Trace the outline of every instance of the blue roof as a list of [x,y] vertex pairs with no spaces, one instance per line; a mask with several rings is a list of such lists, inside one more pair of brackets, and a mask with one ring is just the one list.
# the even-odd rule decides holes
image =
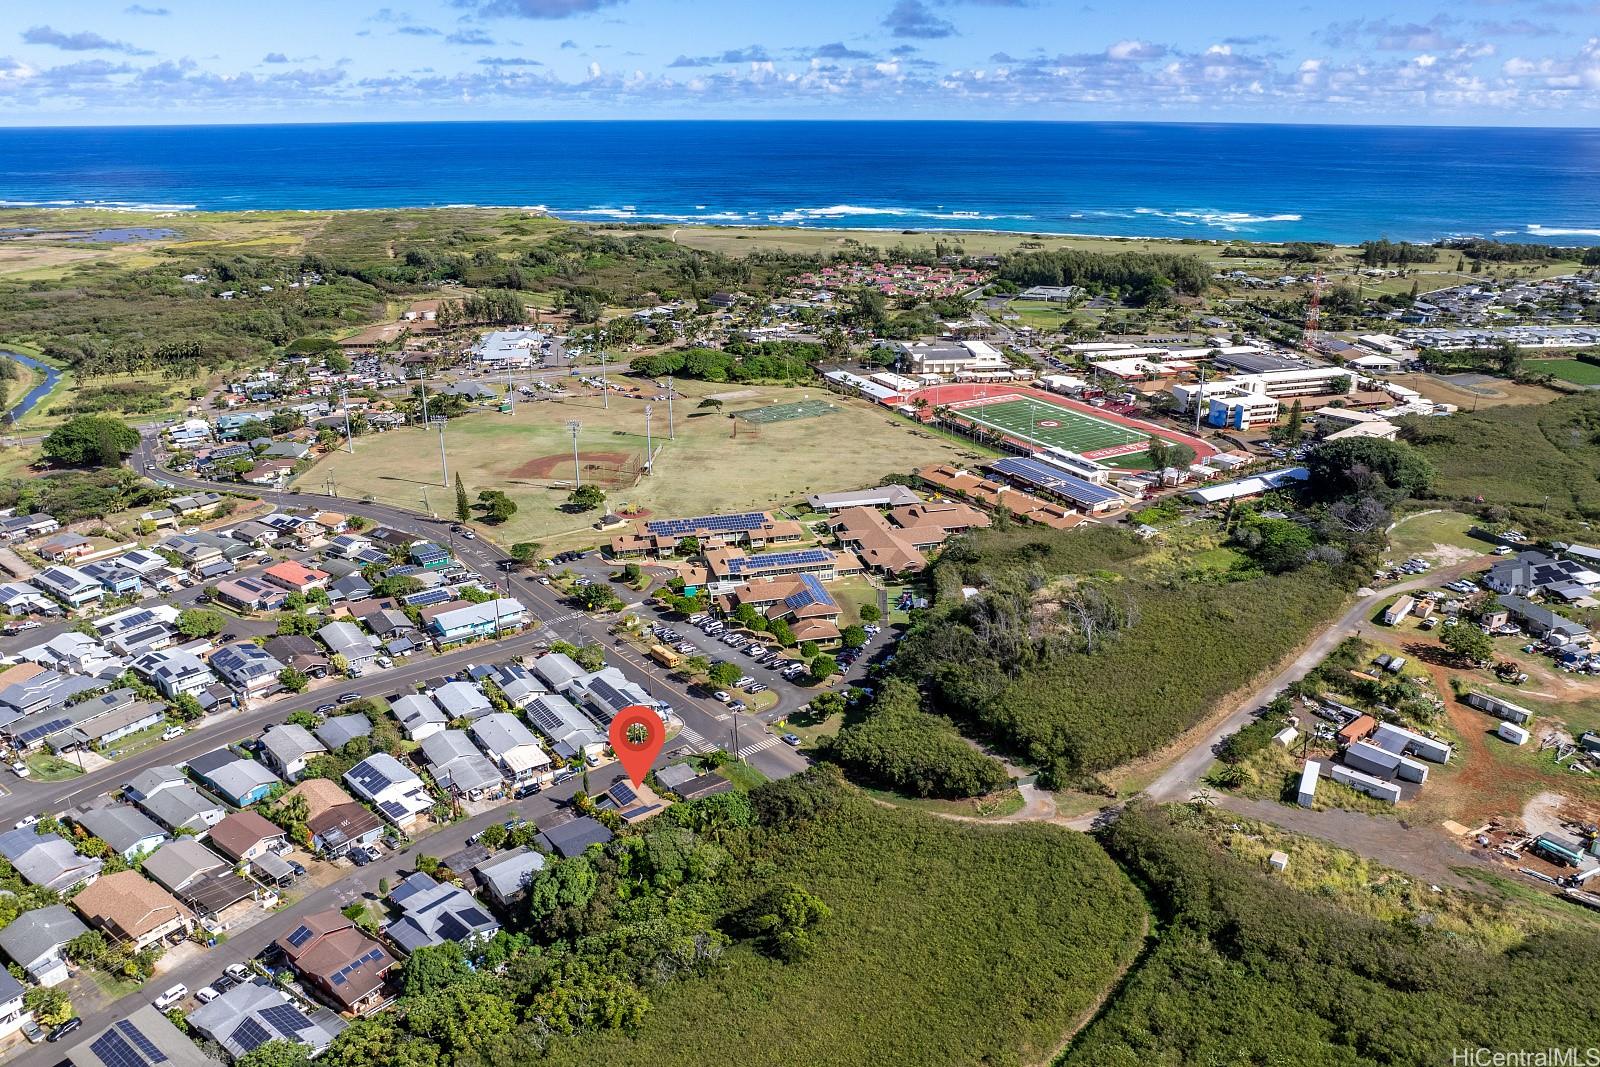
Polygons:
[[1011,478],[1048,491],[1075,503],[1090,505],[1122,500],[1121,495],[1113,490],[1063,472],[1038,460],[1018,457],[1007,457],[990,464],[992,470]]
[[800,576],[802,591],[785,598],[785,604],[792,611],[815,604],[837,607],[836,603],[815,575],[807,573]]

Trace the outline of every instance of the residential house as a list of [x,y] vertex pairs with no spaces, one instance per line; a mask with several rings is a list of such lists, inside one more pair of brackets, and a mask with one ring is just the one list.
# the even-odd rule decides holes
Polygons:
[[18,616],[56,612],[60,610],[55,601],[33,586],[22,582],[7,582],[0,585],[0,609],[11,616]]
[[352,740],[371,736],[373,728],[371,719],[364,714],[358,713],[330,716],[313,731],[316,737],[330,752],[337,751]]
[[9,542],[21,541],[55,532],[60,529],[59,523],[51,516],[42,512],[29,515],[7,517],[0,520],[0,539]]
[[287,600],[288,592],[279,587],[271,585],[253,577],[245,576],[218,582],[215,587],[217,598],[225,604],[247,612],[280,610]]
[[419,777],[391,755],[380,752],[366,758],[345,774],[344,779],[355,795],[374,805],[383,818],[403,830],[413,827],[432,808],[434,801]]
[[421,742],[421,750],[427,761],[429,771],[440,788],[465,799],[475,800],[494,793],[503,787],[504,782],[498,769],[474,746],[466,733],[459,730],[445,730],[432,734]]
[[471,869],[483,893],[501,907],[510,908],[522,899],[534,874],[543,869],[546,860],[542,854],[527,848],[498,853]]
[[323,678],[331,671],[331,663],[324,649],[312,638],[302,635],[281,635],[268,638],[262,647],[269,655],[290,667],[300,671],[309,678]]
[[470,728],[471,736],[512,782],[518,784],[549,778],[553,773],[552,761],[527,726],[515,716],[508,713],[492,713],[477,720]]
[[87,538],[73,532],[60,532],[33,545],[32,549],[36,554],[49,561],[67,563],[72,562],[92,553],[94,549],[92,542]]
[[334,557],[354,560],[373,548],[373,543],[371,539],[357,534],[341,534],[331,538],[324,550],[329,555]]
[[250,863],[288,844],[287,832],[256,812],[247,810],[232,813],[211,829],[210,840],[214,848],[222,855],[240,864]]
[[1536,551],[1524,551],[1514,557],[1495,564],[1483,577],[1483,584],[1494,592],[1522,597],[1541,593],[1569,601],[1581,599],[1590,595],[1600,584],[1600,573],[1591,568],[1590,562],[1580,559],[1560,558]]
[[66,905],[56,904],[24,912],[0,930],[0,948],[37,983],[43,986],[59,985],[70,977],[69,967],[64,954],[66,944],[89,930]]
[[202,836],[227,815],[226,809],[217,801],[199,791],[179,768],[169,765],[157,765],[135,774],[124,787],[124,796],[131,802],[170,832],[186,831]]
[[452,681],[433,690],[430,695],[444,711],[449,721],[480,718],[492,711],[492,704],[477,685],[464,681]]
[[353,603],[370,598],[373,594],[373,589],[370,583],[358,573],[352,573],[333,581],[328,588],[330,599],[335,603]]
[[659,704],[642,687],[631,681],[616,667],[605,667],[598,671],[587,674],[578,679],[568,691],[573,701],[586,705],[595,713],[597,721],[608,723],[625,708],[636,705],[655,707]]
[[547,850],[563,858],[571,858],[582,854],[590,845],[607,843],[615,836],[605,826],[592,816],[582,816],[548,828],[539,835],[539,840]]
[[20,1030],[25,1024],[33,1018],[33,1013],[27,1010],[25,1004],[25,987],[8,971],[0,970],[0,1039],[8,1037]]
[[132,869],[105,875],[83,890],[74,898],[73,903],[89,924],[101,930],[115,943],[126,944],[138,952],[170,935],[187,933],[194,924],[194,914],[165,890]]
[[428,629],[441,644],[450,644],[520,630],[527,622],[526,608],[517,599],[497,598],[480,604],[470,604],[437,614],[428,622]]
[[132,670],[146,679],[171,701],[184,693],[192,695],[212,685],[218,678],[205,663],[192,653],[181,649],[169,649],[146,653],[133,661]]
[[84,1039],[64,1052],[72,1067],[216,1067],[216,1061],[206,1056],[192,1040],[150,1004],[140,1004],[132,1013],[111,1023],[97,1033],[87,1030]]
[[408,738],[419,742],[446,728],[448,718],[444,711],[427,695],[408,694],[391,701],[391,711],[400,723]]
[[1558,645],[1588,644],[1590,637],[1588,626],[1570,619],[1543,605],[1534,603],[1520,596],[1507,595],[1500,598],[1500,606],[1532,634]]
[[136,808],[127,804],[114,803],[85,811],[76,817],[75,821],[93,836],[104,841],[127,861],[132,864],[139,856],[152,852],[168,839],[167,832]]
[[328,752],[324,745],[304,727],[293,723],[271,725],[261,736],[259,752],[267,764],[286,782],[294,783],[305,770],[309,757]]
[[54,636],[44,643],[24,649],[20,654],[21,658],[64,673],[95,676],[103,675],[113,677],[120,673],[123,665],[119,657],[112,655],[96,638],[70,630]]
[[408,953],[414,953],[420,948],[441,945],[447,942],[468,943],[493,937],[500,929],[500,925],[465,889],[450,883],[442,883],[419,871],[405,878],[390,893],[390,903],[402,912],[383,929],[389,939]]
[[168,843],[144,861],[143,869],[147,875],[200,915],[216,920],[236,903],[256,900],[261,887],[254,881],[237,873],[231,863],[207,849],[193,838],[183,837]]
[[563,697],[553,693],[536,696],[524,709],[528,721],[548,739],[556,756],[562,761],[597,756],[607,747],[606,734],[589,718]]
[[47,568],[29,579],[33,585],[70,609],[77,609],[103,598],[104,590],[99,582],[73,567],[62,565]]
[[307,806],[306,824],[311,836],[313,850],[328,858],[337,858],[352,848],[360,848],[374,844],[385,830],[381,820],[332,781],[324,779],[308,779],[297,784],[287,795],[304,798]]
[[312,568],[294,560],[284,560],[266,569],[262,576],[269,582],[286,590],[303,594],[325,588],[330,578],[327,572]]
[[362,933],[352,922],[337,911],[332,910],[309,916],[276,944],[292,965],[308,983],[333,1001],[340,1010],[366,1016],[382,1008],[391,999],[384,994],[385,977],[396,965],[395,959],[382,947]]
[[264,799],[280,781],[260,762],[243,758],[225,748],[213,751],[194,758],[188,764],[188,770],[235,808],[247,807]]
[[279,687],[278,676],[285,666],[259,646],[249,642],[240,642],[219,648],[210,658],[210,666],[230,687],[248,697],[264,694]]
[[99,876],[103,863],[100,859],[80,855],[58,834],[36,834],[31,826],[0,833],[0,856],[4,856],[27,882],[65,894],[80,886],[92,884]]
[[343,656],[347,662],[349,670],[358,674],[374,665],[378,652],[370,637],[353,623],[346,621],[335,621],[318,628],[317,635],[327,646],[332,656]]
[[270,1041],[285,1041],[305,1046],[309,1056],[316,1056],[326,1049],[347,1024],[336,1014],[325,1010],[307,1015],[295,1001],[273,985],[247,982],[230,987],[218,997],[188,1013],[187,1022],[193,1030],[215,1042],[235,1061]]

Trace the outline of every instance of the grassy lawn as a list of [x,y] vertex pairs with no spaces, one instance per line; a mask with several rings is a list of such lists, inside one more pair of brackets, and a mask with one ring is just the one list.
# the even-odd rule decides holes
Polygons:
[[879,589],[864,577],[853,577],[834,581],[826,587],[843,611],[838,623],[841,629],[860,622],[860,611],[863,605],[878,606]]
[[[607,508],[647,508],[654,516],[681,516],[771,508],[809,493],[875,484],[882,476],[941,461],[957,462],[973,454],[968,447],[936,437],[865,402],[834,397],[815,387],[756,387],[679,381],[687,397],[676,402],[676,439],[668,442],[659,402],[652,429],[658,450],[655,472],[633,484],[608,488]],[[498,542],[537,540],[549,547],[604,540],[591,528],[599,513],[570,514],[559,510],[569,492],[572,473],[569,420],[581,421],[580,450],[636,464],[645,449],[643,401],[614,397],[607,410],[596,396],[519,404],[515,414],[477,413],[452,421],[445,431],[452,479],[459,472],[470,494],[493,487],[506,491],[520,507],[507,524],[489,531]],[[453,491],[441,485],[437,433],[408,427],[358,442],[356,454],[337,452],[323,458],[297,481],[300,487],[317,493],[331,476],[341,493],[420,509],[425,491],[430,508],[442,516],[453,512]],[[756,427],[724,415],[765,404],[798,401],[804,397],[827,398],[838,405],[832,414]],[[726,398],[722,414],[696,411],[698,399],[715,393]]]
[[[733,783],[740,791],[748,791],[768,780],[765,775],[742,760],[736,758],[727,762],[717,769],[716,773]],[[746,744],[741,737],[741,745]]]
[[79,776],[84,772],[75,764],[52,754],[40,752],[27,757],[26,764],[30,771],[30,779],[41,782],[56,782],[68,780]]
[[114,743],[111,748],[116,754],[110,758],[121,760],[144,751],[155,745],[160,744],[162,734],[169,726],[169,722],[164,722],[147,729],[127,736]]
[[857,795],[847,811],[797,827],[761,855],[765,883],[801,885],[825,902],[832,914],[817,931],[815,950],[795,963],[779,963],[742,944],[728,950],[714,975],[652,988],[652,1008],[634,1031],[605,1031],[553,1047],[547,1058],[552,1065],[686,1067],[726,1061],[749,1067],[867,1067],[995,1067],[1049,1062],[1062,1039],[1109,987],[1141,943],[1144,906],[1131,884],[1091,839],[1049,825],[979,826],[878,807]]
[[869,788],[864,790],[869,795],[895,806],[938,815],[951,815],[971,818],[999,820],[1021,811],[1025,803],[1021,793],[1013,787],[981,797],[950,800],[907,796],[890,791]]
[[1455,511],[1433,511],[1414,515],[1398,520],[1390,532],[1390,557],[1399,560],[1417,556],[1425,558],[1441,553],[1441,546],[1481,553],[1492,552],[1493,544],[1471,536],[1468,532],[1478,521],[1469,516]]
[[1527,361],[1527,368],[1530,373],[1544,373],[1573,384],[1586,387],[1600,386],[1600,366],[1573,359],[1533,359]]

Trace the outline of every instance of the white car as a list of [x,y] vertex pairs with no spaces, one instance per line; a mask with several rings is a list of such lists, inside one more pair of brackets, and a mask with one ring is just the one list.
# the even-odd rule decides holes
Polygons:
[[15,825],[15,829],[23,829],[33,825],[40,821],[40,817],[35,814],[30,814],[18,821]]
[[195,996],[198,1001],[203,1004],[209,1003],[219,997],[220,993],[208,985],[196,991]]
[[167,741],[173,740],[184,735],[185,731],[183,727],[174,725],[164,730],[161,736],[162,740]]
[[164,1013],[182,1002],[188,995],[187,987],[180,983],[170,988],[155,999],[152,1004],[158,1012]]
[[19,777],[25,778],[29,776],[30,770],[25,762],[19,760],[12,762],[9,766],[10,770]]
[[247,968],[239,964],[230,964],[224,969],[227,976],[237,983],[242,984],[249,982],[251,979],[251,974]]

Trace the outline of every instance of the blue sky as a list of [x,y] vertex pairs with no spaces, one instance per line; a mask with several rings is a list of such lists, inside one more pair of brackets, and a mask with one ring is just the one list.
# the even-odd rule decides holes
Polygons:
[[351,0],[43,2],[8,0],[0,40],[0,125],[582,118],[995,118],[1593,126],[1600,117],[1600,0],[1461,0],[1451,3],[1282,3],[1178,0],[817,0],[801,6],[730,0],[429,0],[391,7]]

